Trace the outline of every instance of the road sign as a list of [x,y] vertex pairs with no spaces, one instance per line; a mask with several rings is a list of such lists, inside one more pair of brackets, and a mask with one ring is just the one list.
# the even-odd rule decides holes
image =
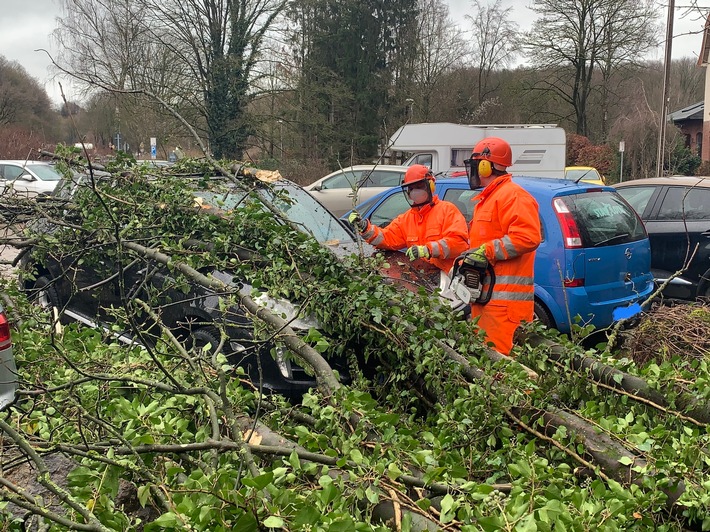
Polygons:
[[150,147],[151,159],[156,159],[157,151],[157,140],[155,137],[151,137],[150,140]]

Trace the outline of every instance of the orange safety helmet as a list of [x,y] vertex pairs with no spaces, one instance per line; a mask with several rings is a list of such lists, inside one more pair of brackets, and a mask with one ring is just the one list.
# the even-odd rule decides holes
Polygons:
[[[430,168],[424,165],[418,164],[410,166],[406,172],[401,186],[410,206],[420,206],[426,204],[431,203],[435,189],[435,178]],[[409,187],[427,181],[429,186],[424,189],[427,193],[426,198],[422,197],[420,198],[416,197],[412,198],[410,194],[414,191]]]
[[494,168],[499,171],[504,171],[507,167],[512,166],[512,151],[509,143],[502,139],[497,137],[487,137],[477,143],[472,151],[471,158],[463,162],[465,163],[469,184],[472,189],[481,186],[480,177],[486,178],[492,175]]

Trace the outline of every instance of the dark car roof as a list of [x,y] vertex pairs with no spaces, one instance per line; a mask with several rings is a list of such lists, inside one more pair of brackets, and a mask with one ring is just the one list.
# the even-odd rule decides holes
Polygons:
[[630,186],[647,185],[668,185],[691,186],[705,186],[710,187],[710,176],[667,176],[663,177],[658,177],[638,179],[618,183],[613,185],[616,188],[621,188]]

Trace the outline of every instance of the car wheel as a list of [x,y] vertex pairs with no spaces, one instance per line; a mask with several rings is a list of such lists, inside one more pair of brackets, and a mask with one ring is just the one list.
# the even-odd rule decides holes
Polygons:
[[62,308],[61,301],[57,290],[52,280],[46,276],[41,276],[34,282],[34,294],[33,298],[36,303],[43,308],[49,310],[55,307],[58,309]]
[[219,345],[220,343],[220,332],[214,327],[210,326],[206,326],[191,331],[189,336],[190,342],[190,347],[199,351],[202,351],[209,343],[210,347],[209,353],[214,353]]
[[555,328],[555,322],[547,308],[543,306],[543,304],[536,300],[534,303],[534,319],[540,322],[549,328]]

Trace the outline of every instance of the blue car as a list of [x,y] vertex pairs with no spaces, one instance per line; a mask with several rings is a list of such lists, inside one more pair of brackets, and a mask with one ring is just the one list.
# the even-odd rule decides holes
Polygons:
[[[573,323],[594,325],[597,329],[607,327],[614,322],[614,310],[644,301],[652,293],[654,286],[650,265],[651,255],[649,239],[642,221],[636,213],[613,188],[589,183],[548,178],[514,177],[514,181],[531,193],[538,202],[542,233],[542,241],[537,251],[535,263],[535,317],[543,323],[564,333],[569,333]],[[382,228],[409,207],[400,187],[393,187],[354,208],[363,216]],[[474,206],[472,200],[482,189],[470,190],[467,177],[444,177],[436,180],[436,193],[440,198],[454,203],[470,223]],[[347,220],[348,212],[341,219]]]

